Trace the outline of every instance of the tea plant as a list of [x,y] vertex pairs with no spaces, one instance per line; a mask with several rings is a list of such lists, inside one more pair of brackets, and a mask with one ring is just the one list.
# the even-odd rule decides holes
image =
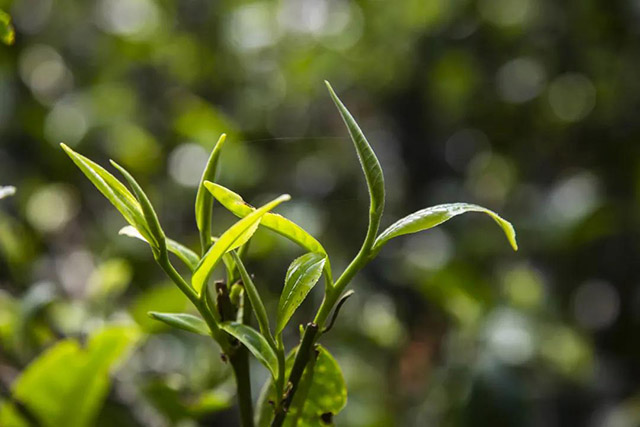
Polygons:
[[[212,151],[198,188],[195,206],[195,218],[200,237],[200,251],[196,252],[167,237],[148,197],[138,183],[124,168],[112,161],[112,165],[121,173],[131,190],[102,167],[63,144],[62,148],[96,187],[120,212],[129,224],[120,233],[147,241],[157,263],[194,305],[201,317],[183,313],[148,313],[155,319],[176,328],[213,337],[234,370],[242,426],[319,425],[332,424],[332,417],[346,405],[346,387],[339,367],[331,354],[317,342],[333,326],[341,306],[352,293],[345,290],[357,272],[374,258],[388,241],[396,237],[432,228],[466,212],[481,212],[489,215],[504,231],[513,249],[517,250],[515,232],[511,224],[492,211],[476,205],[464,203],[443,204],[418,211],[397,221],[379,234],[385,199],[383,171],[375,154],[353,117],[327,82],[328,90],[347,127],[364,173],[370,198],[368,228],[362,247],[335,282],[328,254],[323,245],[297,224],[270,211],[291,198],[286,193],[258,208],[245,203],[241,196],[214,182],[226,136],[222,135]],[[257,287],[245,266],[244,255],[249,241],[258,227],[265,227],[298,244],[307,252],[292,262],[286,274],[273,328]],[[302,328],[300,344],[287,355],[283,342],[283,332],[296,310],[322,276],[325,282],[324,298],[313,320]],[[248,364],[248,351],[267,368],[271,376],[263,391],[254,420]],[[218,237],[211,236],[212,208],[214,199],[240,219]],[[178,273],[169,257],[171,252],[191,270],[191,278],[187,279]],[[224,264],[227,280],[210,283],[209,276],[220,263]],[[257,322],[257,329],[251,326],[252,312]]]

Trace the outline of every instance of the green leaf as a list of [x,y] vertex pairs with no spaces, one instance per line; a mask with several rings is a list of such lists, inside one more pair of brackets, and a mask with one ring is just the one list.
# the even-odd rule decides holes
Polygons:
[[16,190],[15,187],[11,186],[0,186],[0,199],[2,199],[6,197],[14,195]]
[[278,310],[278,318],[276,330],[277,335],[283,330],[295,311],[318,281],[321,275],[326,259],[325,255],[320,253],[307,253],[293,261],[289,267],[286,275],[284,288],[279,301]]
[[[137,328],[113,326],[101,330],[93,334],[84,349],[76,340],[66,339],[58,342],[32,362],[12,385],[12,395],[26,406],[39,420],[44,427],[79,427],[93,425],[97,414],[109,390],[110,372],[116,363],[127,355],[140,336]],[[0,413],[0,425],[12,425],[7,419],[6,406]]]
[[328,81],[325,81],[330,94],[340,113],[347,127],[356,150],[367,183],[370,199],[369,226],[367,236],[371,240],[377,232],[384,207],[385,201],[385,195],[383,171],[379,162],[373,150],[353,117],[335,93]]
[[[195,270],[200,260],[199,256],[196,253],[185,246],[169,238],[166,238],[167,249],[187,265],[192,272]],[[124,226],[119,232],[119,234],[138,239],[148,243],[148,242],[134,226]]]
[[277,377],[278,364],[276,355],[274,351],[268,343],[265,337],[251,327],[237,322],[224,322],[220,324],[220,328],[234,337],[247,347],[252,354],[271,372],[273,378]]
[[[195,291],[199,294],[209,276],[225,253],[237,247],[237,242],[246,241],[251,236],[246,234],[251,230],[255,231],[254,225],[270,210],[285,201],[290,200],[290,196],[285,194],[280,196],[238,221],[220,236],[203,257],[193,275],[192,280],[192,284]],[[205,186],[210,187],[212,183],[206,181]]]
[[382,246],[391,239],[398,236],[417,232],[429,229],[441,224],[458,215],[469,212],[479,212],[487,214],[502,228],[509,242],[514,250],[518,249],[516,238],[516,234],[512,224],[502,218],[494,212],[478,205],[462,203],[447,204],[439,205],[423,209],[407,216],[399,220],[390,226],[382,233],[377,238],[374,244],[373,251],[379,251]]
[[205,321],[198,317],[184,313],[163,313],[151,311],[147,314],[152,318],[162,322],[172,327],[197,334],[208,336],[211,334]]
[[8,45],[12,45],[15,40],[15,32],[11,22],[11,18],[9,14],[1,10],[0,11],[0,39],[4,44]]
[[[346,406],[347,398],[346,384],[339,366],[337,362],[323,346],[317,346],[318,356],[315,362],[311,361],[306,367],[283,426],[325,427],[329,425],[322,420],[321,415],[331,413],[334,417]],[[268,427],[273,419],[273,407],[268,400],[276,401],[276,395],[272,380],[268,380],[263,389],[257,405],[256,416],[256,426],[261,427]],[[286,358],[287,376],[292,367],[295,356],[295,350]]]
[[[297,224],[282,216],[274,213],[268,212],[263,217],[259,224],[277,233],[290,240],[311,252],[318,252],[324,254],[327,258],[325,268],[331,278],[331,271],[327,253],[323,246],[310,234]],[[240,195],[218,184],[213,183],[207,187],[213,196],[227,209],[235,215],[242,218],[255,211],[256,208],[245,202]]]
[[166,247],[165,235],[160,224],[156,213],[150,201],[145,193],[137,182],[129,172],[111,159],[111,164],[123,175],[133,190],[136,197],[139,203],[148,228],[155,241],[155,248],[164,251]]
[[233,251],[230,253],[234,260],[237,267],[249,300],[257,318],[261,333],[266,337],[270,335],[269,323],[267,313],[262,300],[256,287],[239,256]]
[[206,189],[204,185],[206,181],[214,181],[218,167],[219,159],[222,148],[226,139],[226,134],[222,134],[218,140],[212,151],[205,169],[201,178],[196,197],[195,208],[195,214],[197,226],[200,232],[204,251],[210,246],[209,237],[211,234],[211,217],[213,202],[211,195]]
[[89,159],[75,152],[65,144],[61,143],[63,149],[78,167],[96,187],[114,206],[121,213],[128,223],[134,227],[144,236],[147,241],[152,241],[151,234],[147,226],[141,206],[136,199],[123,184],[107,171],[103,168]]

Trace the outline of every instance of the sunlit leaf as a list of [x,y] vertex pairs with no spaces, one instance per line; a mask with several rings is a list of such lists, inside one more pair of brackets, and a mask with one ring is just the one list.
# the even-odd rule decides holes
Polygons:
[[[278,214],[269,212],[263,216],[259,224],[277,233],[290,240],[311,252],[317,252],[325,254],[327,260],[325,267],[330,275],[331,273],[330,266],[327,253],[323,246],[310,234],[297,224],[286,218]],[[242,218],[255,211],[254,207],[244,201],[240,195],[218,184],[213,183],[207,187],[211,193],[224,207],[237,216]]]
[[5,44],[10,45],[14,43],[15,39],[15,32],[12,24],[10,15],[0,9],[0,40]]
[[494,212],[480,206],[466,203],[454,203],[439,205],[423,209],[407,216],[399,220],[390,226],[378,236],[374,244],[374,251],[378,250],[387,242],[391,239],[398,236],[417,232],[429,229],[441,224],[458,215],[469,212],[480,212],[488,215],[501,227],[513,249],[517,250],[516,234],[512,225]]
[[335,93],[328,81],[325,81],[330,94],[340,113],[347,127],[357,152],[360,163],[365,176],[370,197],[369,227],[370,233],[376,233],[380,222],[384,207],[385,199],[384,178],[381,166],[373,150],[353,117]]
[[[12,386],[12,395],[24,404],[39,420],[42,425],[48,427],[80,427],[94,425],[95,418],[108,392],[110,380],[109,375],[116,362],[124,358],[140,336],[138,330],[130,327],[109,327],[93,334],[84,348],[76,340],[66,339],[58,342],[30,364]],[[10,425],[5,418],[4,408],[0,415],[0,425]]]
[[141,206],[136,199],[123,184],[107,171],[103,168],[89,159],[75,152],[65,144],[60,145],[78,167],[105,197],[114,205],[127,221],[131,225],[137,229],[145,238],[148,241],[152,241],[151,234],[146,224]]
[[210,335],[206,322],[200,318],[186,313],[161,313],[152,311],[148,313],[151,318],[155,319],[175,328],[198,334],[207,336]]
[[[196,253],[183,245],[169,238],[166,238],[167,249],[174,254],[189,267],[189,269],[193,272],[196,268],[200,259]],[[146,239],[140,233],[134,226],[124,226],[119,232],[120,235],[136,238],[145,242],[148,243]]]
[[276,378],[278,366],[277,357],[274,351],[268,343],[265,337],[251,327],[237,322],[225,322],[220,324],[221,329],[228,333],[240,341],[264,366],[268,368],[274,378]]
[[211,234],[211,216],[213,201],[211,194],[207,190],[204,185],[205,181],[214,181],[218,167],[219,157],[226,138],[226,134],[222,134],[218,140],[212,151],[205,169],[201,178],[196,197],[195,208],[195,214],[197,226],[201,234],[201,238],[206,245],[205,250],[209,245],[208,239]]
[[[341,370],[337,362],[326,349],[321,346],[317,346],[318,352],[318,357],[307,365],[299,384],[295,395],[284,422],[284,426],[326,427],[334,424],[330,421],[326,423],[340,412],[346,406],[347,398],[347,388]],[[273,419],[273,407],[268,400],[276,401],[276,396],[272,381],[268,380],[260,396],[256,412],[256,423],[258,427],[268,427]],[[295,350],[287,358],[286,365],[288,374],[293,364],[295,356]]]
[[2,199],[6,197],[14,195],[16,190],[15,187],[11,186],[0,186],[0,199]]
[[[192,277],[192,285],[196,292],[199,293],[210,274],[215,268],[224,254],[238,246],[237,243],[248,238],[247,233],[250,229],[255,231],[255,224],[270,210],[274,208],[281,203],[290,199],[290,195],[282,195],[258,209],[240,220],[234,224],[220,236],[203,257]],[[208,187],[213,184],[208,182],[204,184]]]
[[276,333],[280,333],[285,327],[288,322],[295,311],[318,281],[321,275],[326,259],[325,255],[320,253],[307,253],[293,261],[289,267],[286,275],[284,287],[279,301]]
[[155,241],[156,248],[164,249],[166,246],[165,235],[160,224],[156,213],[149,199],[138,183],[128,171],[112,160],[111,161],[112,165],[121,172],[133,190],[136,198],[140,205],[147,227]]

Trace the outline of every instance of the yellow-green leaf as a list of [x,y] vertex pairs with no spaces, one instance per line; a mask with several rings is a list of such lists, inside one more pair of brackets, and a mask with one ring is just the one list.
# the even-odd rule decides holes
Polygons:
[[220,328],[240,341],[264,366],[268,368],[274,379],[277,375],[278,364],[276,354],[267,341],[259,332],[247,325],[236,322],[224,322],[220,324]]
[[322,273],[326,258],[324,254],[318,253],[307,253],[293,261],[289,267],[286,275],[284,288],[280,297],[278,308],[278,317],[276,331],[277,335],[283,330],[295,311],[318,281]]
[[15,32],[12,24],[10,15],[0,9],[0,40],[5,44],[10,45],[14,43],[15,39]]
[[94,185],[116,208],[121,213],[128,223],[134,227],[144,236],[147,241],[153,241],[151,234],[147,226],[141,206],[136,199],[122,183],[106,170],[94,162],[76,152],[62,142],[61,146],[72,160]]
[[[195,271],[192,278],[192,285],[196,292],[200,293],[206,281],[211,273],[215,268],[224,254],[238,246],[238,242],[246,241],[251,236],[246,233],[251,230],[255,231],[255,224],[270,210],[274,208],[281,203],[290,199],[289,195],[285,194],[280,196],[238,221],[223,233],[203,257]],[[212,183],[206,181],[205,186],[210,187]]]
[[[327,253],[323,246],[310,234],[297,224],[286,218],[278,214],[269,212],[263,216],[259,224],[277,233],[290,240],[311,252],[318,252],[324,254],[327,258],[325,265],[325,269],[331,278],[331,271]],[[242,218],[253,212],[256,208],[245,202],[240,195],[218,184],[213,183],[206,187],[216,199],[227,209],[235,215]]]
[[[166,238],[167,249],[187,265],[192,272],[195,270],[200,260],[199,256],[193,251],[185,246],[170,238]],[[119,232],[120,235],[136,238],[145,242],[149,243],[136,228],[132,226],[124,226]]]
[[205,321],[198,317],[185,313],[162,313],[153,311],[148,313],[149,316],[154,319],[162,322],[172,327],[194,333],[207,336],[211,334]]
[[222,148],[226,139],[226,134],[222,134],[218,140],[212,151],[205,169],[201,178],[196,197],[195,208],[195,214],[197,226],[200,232],[203,247],[205,250],[210,246],[209,238],[211,234],[211,217],[213,200],[210,194],[206,189],[204,185],[206,181],[214,181],[218,167],[219,159]]
[[505,220],[493,211],[477,205],[464,203],[452,203],[439,205],[423,209],[407,216],[399,220],[390,226],[376,238],[373,250],[378,252],[382,246],[391,239],[398,236],[417,232],[429,229],[439,225],[458,215],[469,212],[480,212],[489,215],[503,230],[509,242],[514,250],[518,250],[515,231],[511,223]]

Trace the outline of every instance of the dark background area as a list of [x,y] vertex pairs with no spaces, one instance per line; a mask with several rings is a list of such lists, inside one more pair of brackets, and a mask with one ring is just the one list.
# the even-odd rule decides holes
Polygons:
[[[418,209],[445,202],[468,201],[494,209],[516,226],[520,248],[515,254],[489,218],[470,214],[427,232],[394,240],[354,281],[355,297],[345,305],[335,330],[323,341],[342,365],[350,401],[335,423],[347,426],[572,426],[617,427],[640,425],[639,345],[636,332],[640,321],[640,124],[640,1],[460,0],[349,1],[345,0],[221,1],[187,0],[0,0],[0,7],[13,15],[17,43],[0,47],[0,184],[16,186],[16,195],[0,205],[0,379],[7,384],[58,335],[80,336],[113,321],[137,322],[148,335],[118,372],[99,418],[100,425],[234,425],[234,409],[195,415],[169,405],[174,396],[194,396],[211,389],[230,394],[229,372],[211,341],[153,326],[145,311],[177,311],[188,306],[166,282],[145,245],[117,235],[124,222],[57,146],[62,141],[101,164],[112,158],[130,170],[149,194],[169,235],[195,248],[199,245],[193,212],[196,187],[208,155],[220,133],[228,133],[219,181],[256,206],[278,193],[291,193],[293,200],[277,209],[320,239],[338,273],[358,249],[366,231],[368,196],[352,144],[322,82],[328,79],[366,133],[384,168],[388,201],[382,226]],[[302,252],[276,235],[260,230],[252,242],[248,263],[273,315],[288,263]],[[25,330],[16,330],[16,316],[32,295],[55,294],[54,302]],[[295,323],[310,321],[322,295],[319,285],[294,317]],[[234,219],[218,205],[214,209],[214,231],[221,232]],[[256,364],[254,390],[257,394],[267,373]],[[298,339],[293,325],[286,336],[289,347]]]

